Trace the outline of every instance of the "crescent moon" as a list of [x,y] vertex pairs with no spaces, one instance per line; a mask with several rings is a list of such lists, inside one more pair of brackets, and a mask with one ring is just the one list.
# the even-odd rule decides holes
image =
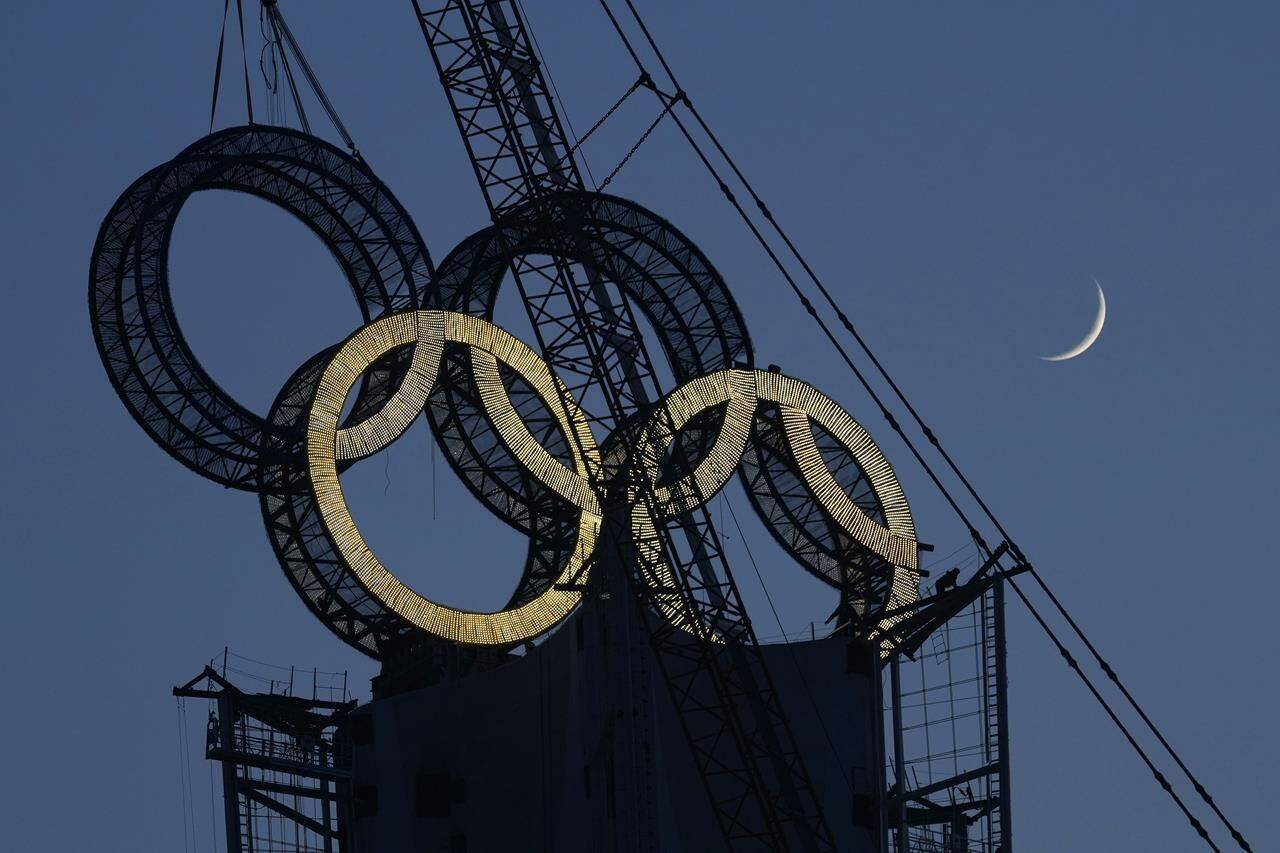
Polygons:
[[1092,326],[1083,339],[1075,346],[1057,355],[1051,356],[1042,356],[1041,359],[1052,362],[1059,362],[1074,358],[1082,354],[1094,344],[1100,335],[1106,319],[1106,300],[1101,286],[1095,278],[1094,282],[1098,295],[1098,307],[1096,316]]

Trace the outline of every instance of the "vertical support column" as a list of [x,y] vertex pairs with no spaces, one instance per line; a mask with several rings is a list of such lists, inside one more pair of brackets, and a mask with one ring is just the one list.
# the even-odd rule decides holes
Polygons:
[[1005,629],[1004,580],[1002,576],[995,582],[993,590],[994,614],[994,637],[996,649],[997,715],[999,754],[1001,836],[999,853],[1012,853],[1010,790],[1010,770],[1007,677],[1006,634]]
[[[324,778],[320,783],[323,825],[328,829],[333,828],[333,817],[331,809],[330,792],[330,784],[328,780]],[[324,839],[324,853],[334,853],[333,838],[330,834],[325,834]]]
[[895,837],[895,853],[907,853],[905,801],[902,796],[906,791],[902,709],[900,665],[898,655],[894,654],[890,662],[892,713],[894,736],[894,761],[896,798],[891,818]]
[[[233,761],[221,760],[225,831],[228,851],[242,851],[241,829],[238,802],[239,796],[235,765]],[[235,711],[230,694],[225,692],[217,697],[221,745],[223,750],[235,750],[234,723]]]
[[[871,703],[872,710],[871,719],[875,721],[875,729],[873,741],[873,769],[870,783],[876,792],[878,852],[889,853],[889,827],[887,769],[888,754],[885,734],[884,717],[885,702],[883,675],[878,646],[874,644],[867,644],[866,657],[870,667],[869,685],[872,692]],[[852,644],[849,651],[855,651]]]

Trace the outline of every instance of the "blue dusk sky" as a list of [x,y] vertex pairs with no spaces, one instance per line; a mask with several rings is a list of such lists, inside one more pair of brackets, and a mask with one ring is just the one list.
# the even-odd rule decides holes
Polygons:
[[[1271,774],[1277,769],[1276,570],[1254,546],[1269,542],[1280,501],[1276,379],[1280,259],[1280,7],[1262,2],[646,2],[641,7],[690,94],[877,351],[1039,567],[1258,850],[1280,835]],[[261,661],[348,672],[354,694],[365,698],[375,666],[326,632],[299,601],[271,555],[254,496],[220,488],[177,465],[141,431],[115,397],[94,348],[85,304],[89,255],[101,219],[128,183],[205,134],[221,2],[13,3],[2,27],[5,300],[0,346],[7,371],[0,467],[5,575],[0,805],[8,851],[174,851],[183,844],[176,707],[169,691],[225,647]],[[259,413],[301,361],[353,332],[360,318],[335,263],[301,223],[251,197],[204,192],[184,207],[169,260],[178,317],[194,351],[216,380]],[[410,211],[437,261],[488,218],[409,2],[284,1],[282,8],[370,165]],[[1013,809],[1019,848],[1035,852],[1200,850],[1201,844],[1017,602],[1009,605]],[[899,471],[922,537],[944,554],[965,543],[963,529],[813,327],[669,123],[662,124],[609,187],[666,217],[702,247],[739,300],[760,364],[775,363],[834,397],[867,426]],[[489,516],[437,458],[420,426],[347,478],[355,516],[383,559],[420,590],[460,607],[496,607],[507,597],[523,559],[525,540]],[[635,74],[596,2],[525,0],[529,16],[572,122],[583,131],[629,86]],[[789,632],[826,618],[834,597],[773,545],[735,482],[727,493],[747,531],[727,544],[736,567],[750,544]],[[656,113],[654,100],[637,95],[583,149],[597,179],[609,171]],[[230,41],[218,127],[244,122],[239,36]],[[1095,314],[1094,278],[1106,291],[1110,316],[1097,344],[1076,360],[1043,362],[1082,338]],[[208,768],[194,756],[197,850],[210,849]],[[250,64],[259,120],[271,115],[258,65],[257,4],[247,2]],[[737,570],[762,636],[777,633],[759,585],[747,568]],[[501,297],[497,322],[526,334],[510,292]],[[191,704],[190,738],[199,751],[203,707]]]

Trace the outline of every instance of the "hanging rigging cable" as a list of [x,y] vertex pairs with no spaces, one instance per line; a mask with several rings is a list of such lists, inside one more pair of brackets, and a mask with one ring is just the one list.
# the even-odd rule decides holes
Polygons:
[[[964,523],[968,534],[989,556],[992,552],[982,536],[911,440],[876,391],[839,341],[764,237],[677,113],[671,110],[670,115],[684,138],[771,261],[782,276],[805,310],[817,325],[865,390],[891,428],[900,438],[959,519]],[[648,77],[648,73],[626,34],[615,17],[606,0],[600,1],[618,35],[643,76]],[[677,90],[674,94],[666,94],[654,87],[655,93],[669,108],[679,102],[690,108],[692,102],[676,82]],[[665,60],[659,55],[659,59],[667,69]]]
[[259,55],[259,68],[268,94],[266,99],[268,124],[283,124],[283,110],[278,107],[280,63],[277,58],[280,46],[267,19],[265,8],[260,6],[259,15],[259,30],[263,43]]
[[[939,451],[954,471],[959,474],[958,468],[882,365],[786,233],[776,221],[769,209],[685,92],[632,1],[623,0],[684,105],[769,223],[836,313],[841,323],[854,337],[860,347],[924,431],[925,436]],[[804,294],[760,233],[690,134],[685,130],[684,135],[752,231],[759,243],[765,247],[774,263],[782,272],[808,314],[816,321],[849,367],[853,369],[864,386],[869,385],[852,363],[846,351],[819,316],[811,301]],[[960,475],[962,481],[1009,545],[1015,557],[1025,559],[1006,531],[966,479]],[[985,541],[930,469],[925,468],[981,547],[986,548]],[[876,394],[872,396],[889,421],[891,426],[915,452],[913,445]],[[625,34],[610,10],[608,14],[621,38],[627,42]],[[635,50],[628,44],[628,51],[639,63]],[[607,0],[600,0],[602,6],[608,7]]]
[[[712,144],[745,189],[763,216],[817,288],[840,322],[910,414],[926,439],[935,449],[1006,542],[1018,563],[1027,564],[1025,556],[1005,528],[872,350],[799,250],[681,87],[669,64],[631,0],[623,1],[678,94],[665,97],[655,86],[655,91],[665,102],[670,96],[683,103]],[[990,556],[991,551],[977,530],[907,436],[809,300],[789,273],[678,116],[672,116],[685,138],[800,301],[879,408],[893,429],[903,440],[982,550]],[[1096,661],[1184,773],[1201,799],[1215,812],[1242,850],[1252,851],[1248,844],[1096,649],[1038,572],[1028,564],[1034,578],[1091,653]],[[647,73],[641,60],[606,0],[599,1],[628,52],[643,76]],[[1047,631],[1049,626],[1037,618]],[[1165,781],[1166,790],[1175,796]]]
[[218,837],[216,813],[216,792],[213,768],[214,761],[205,760],[208,765],[209,773],[210,809],[211,853],[216,853],[218,846]]
[[[356,144],[338,115],[336,110],[288,26],[275,0],[263,0],[263,7],[277,39],[291,51],[315,96],[328,116],[333,127],[353,154],[358,155]],[[287,52],[282,50],[281,55],[287,78],[293,91],[295,103],[301,121],[306,125],[306,120],[302,110],[301,102],[287,57]]]
[[[229,12],[230,0],[224,0],[224,9],[218,43],[214,74],[209,125],[209,132],[212,132],[219,95],[225,44],[225,33],[226,23]],[[249,124],[254,124],[253,108],[245,48],[245,39],[242,0],[236,0],[238,20],[239,24],[246,102]]]
[[385,479],[384,492],[384,497],[388,494],[391,483],[390,470],[390,459],[389,448],[384,448],[384,475]]
[[[278,56],[280,65],[283,69],[298,120],[304,132],[311,134],[312,130],[301,97],[287,52],[282,42],[274,17],[268,14],[268,22],[272,29],[274,41],[273,56]],[[280,115],[283,116],[283,108]]]
[[[555,101],[559,103],[560,113],[564,120],[569,136],[575,141],[567,156],[571,159],[574,153],[601,122],[594,126],[582,138],[578,138],[566,104],[560,94],[556,83],[543,54],[533,28],[521,23],[521,27],[528,35],[539,66],[549,85]],[[515,0],[513,7],[520,22],[527,21],[528,16],[521,1]],[[596,182],[586,157],[578,157],[593,186]]]
[[[597,183],[585,157],[579,152],[587,140],[641,87],[655,88],[648,74],[642,72],[636,80],[581,137],[578,136],[570,118],[565,104],[547,64],[539,43],[531,27],[526,27],[538,63],[551,88],[573,142],[565,156],[570,159],[577,155],[597,193],[606,187],[646,140],[661,120],[674,106],[663,97],[664,109],[622,159],[602,182]],[[521,18],[528,19],[521,0],[514,0],[514,9]]]
[[226,20],[229,10],[229,0],[224,0],[224,12],[219,33],[218,46],[215,63],[209,123],[209,132],[212,133],[220,85],[225,43],[225,32]]
[[183,700],[178,697],[176,707],[177,713],[178,769],[180,798],[183,817],[183,831],[184,851],[193,851],[197,848],[193,798],[194,794],[191,784],[189,761],[189,744],[186,733],[187,722]]
[[598,187],[598,191],[603,191],[649,137],[663,119],[670,113],[677,101],[673,99],[668,101],[661,111],[653,120],[640,137]]
[[651,85],[648,80],[647,75],[641,75],[626,91],[589,129],[582,137],[578,138],[568,152],[570,157],[577,153],[581,147],[629,98],[635,91],[643,85]]

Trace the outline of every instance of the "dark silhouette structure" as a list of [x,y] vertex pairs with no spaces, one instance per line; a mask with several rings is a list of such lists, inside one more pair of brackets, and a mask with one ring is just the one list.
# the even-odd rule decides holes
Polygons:
[[[963,584],[958,569],[919,599],[919,545],[904,494],[871,437],[827,396],[774,368],[757,372],[745,322],[726,284],[703,253],[669,221],[637,204],[587,187],[515,0],[456,0],[429,12],[413,6],[493,221],[435,263],[405,210],[360,158],[274,2],[265,5],[305,131],[252,124],[214,132],[132,183],[110,211],[97,238],[90,277],[90,312],[100,356],[122,401],[142,427],[176,460],[220,485],[257,493],[272,546],[288,580],[324,626],[383,666],[368,704],[244,691],[213,667],[174,692],[213,701],[206,755],[221,763],[229,850],[438,851],[1011,850],[1003,615],[1006,546],[972,557],[982,562]],[[360,329],[296,369],[265,416],[250,412],[209,379],[183,338],[169,295],[166,257],[174,220],[189,194],[209,188],[248,192],[291,212],[324,241],[348,278],[360,309]],[[524,572],[507,606],[496,615],[455,612],[407,590],[366,549],[342,503],[337,473],[393,440],[423,412],[451,466],[489,511],[530,538]],[[706,501],[735,470],[757,514],[787,554],[836,591],[839,604],[823,634],[763,644],[745,608]],[[291,55],[351,149],[349,154],[311,135],[287,58]],[[516,286],[536,340],[530,350],[490,323],[499,286]],[[633,86],[655,89],[670,109],[684,93],[661,93],[645,75]]]

